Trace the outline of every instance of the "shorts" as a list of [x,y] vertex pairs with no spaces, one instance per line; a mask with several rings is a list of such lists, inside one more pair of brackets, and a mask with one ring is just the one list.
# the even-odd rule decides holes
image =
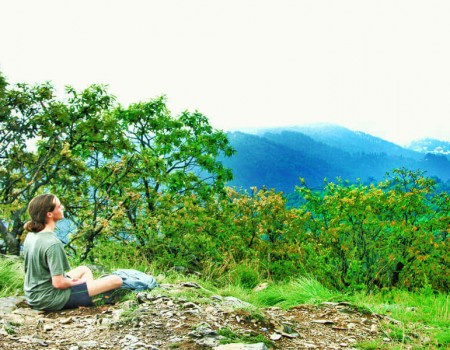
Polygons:
[[76,285],[72,287],[70,287],[71,291],[71,293],[70,297],[68,301],[63,308],[64,309],[71,309],[76,308],[80,306],[91,306],[94,304],[93,303],[87,289],[87,284],[85,283],[81,283],[83,284]]

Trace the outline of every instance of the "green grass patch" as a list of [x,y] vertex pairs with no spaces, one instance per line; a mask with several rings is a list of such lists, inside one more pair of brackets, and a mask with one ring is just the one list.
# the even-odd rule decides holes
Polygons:
[[362,293],[356,294],[352,298],[356,304],[363,305],[373,312],[380,314],[386,314],[395,319],[405,322],[413,322],[435,327],[450,327],[450,313],[449,311],[450,299],[448,294],[435,294],[411,292],[403,291],[394,290],[370,295],[366,295]]
[[0,256],[0,297],[5,297],[13,295],[23,295],[24,270],[23,262],[21,259],[14,257]]
[[[396,290],[385,290],[375,294],[368,295],[361,293],[355,294],[351,298],[354,303],[368,309],[372,312],[383,315],[386,315],[399,322],[395,323],[385,323],[383,327],[383,331],[388,338],[392,341],[392,344],[384,344],[383,348],[388,349],[406,348],[417,349],[433,349],[450,348],[450,327],[449,298],[448,294],[436,293],[431,293],[425,290],[421,293]],[[370,349],[371,344],[361,344],[361,349]]]
[[287,308],[301,304],[319,304],[325,301],[329,301],[344,300],[345,298],[343,294],[329,290],[313,278],[302,277],[283,284],[270,285],[268,288],[258,292],[249,294],[247,301],[261,307],[280,306],[278,307]]
[[262,342],[263,343],[270,348],[274,347],[274,343],[260,334],[256,335],[239,334],[233,331],[232,331],[230,327],[224,327],[226,328],[219,329],[217,333],[225,338],[220,341],[221,344],[238,343],[244,343],[249,344]]
[[444,330],[436,332],[434,336],[434,337],[436,340],[437,344],[443,348],[449,348],[450,350],[450,329],[449,329],[444,331]]
[[376,350],[383,349],[384,344],[383,344],[382,340],[372,340],[370,341],[364,341],[356,344],[356,345],[358,349],[367,350]]

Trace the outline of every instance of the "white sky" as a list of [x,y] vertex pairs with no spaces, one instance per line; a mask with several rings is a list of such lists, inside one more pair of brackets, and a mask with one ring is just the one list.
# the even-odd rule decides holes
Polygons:
[[145,100],[164,94],[168,96],[169,106],[175,114],[184,109],[198,110],[207,116],[214,127],[226,130],[249,127],[299,125],[315,122],[328,122],[359,130],[402,144],[418,138],[429,137],[450,141],[450,0],[244,0],[38,0],[0,0],[0,69],[11,83],[52,81],[61,93],[66,84],[81,89],[92,83],[109,84],[109,90],[123,104]]

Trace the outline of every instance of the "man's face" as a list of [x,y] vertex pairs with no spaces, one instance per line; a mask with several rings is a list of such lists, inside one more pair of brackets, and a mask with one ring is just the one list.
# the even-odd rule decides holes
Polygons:
[[63,213],[64,208],[61,203],[59,199],[55,197],[55,209],[50,213],[52,214],[51,216],[54,221],[56,221],[60,220],[64,218],[64,211]]

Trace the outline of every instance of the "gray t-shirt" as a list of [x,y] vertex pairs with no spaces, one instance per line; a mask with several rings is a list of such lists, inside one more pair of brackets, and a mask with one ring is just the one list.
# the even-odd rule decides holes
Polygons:
[[65,253],[63,245],[53,232],[41,232],[37,233],[29,232],[24,243],[25,272],[24,291],[28,304],[33,308],[41,310],[61,310],[70,298],[71,288],[63,289],[63,290],[54,288],[52,284],[52,276],[61,275],[65,276],[65,272],[71,269]]

